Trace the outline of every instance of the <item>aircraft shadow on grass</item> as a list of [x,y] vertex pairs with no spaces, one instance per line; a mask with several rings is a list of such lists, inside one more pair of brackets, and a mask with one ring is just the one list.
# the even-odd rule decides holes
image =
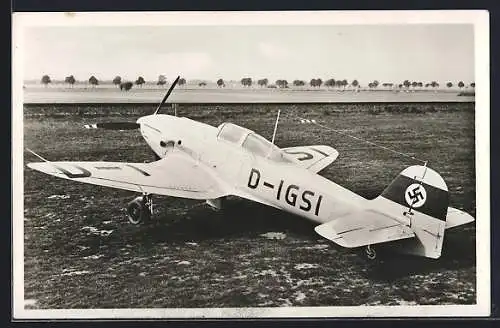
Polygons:
[[[282,211],[242,199],[236,198],[227,201],[223,210],[215,211],[202,204],[193,207],[182,213],[165,213],[148,224],[137,227],[131,227],[126,236],[128,242],[138,243],[146,247],[154,247],[159,243],[199,242],[218,239],[231,239],[243,237],[254,239],[267,232],[281,232],[314,242],[321,237],[314,232],[314,224]],[[361,249],[351,256],[347,256],[351,262],[345,265],[359,265],[368,268],[364,274],[368,278],[375,281],[392,281],[414,275],[446,270],[454,270],[476,266],[475,239],[470,232],[462,229],[447,234],[444,243],[446,250],[438,260],[400,254],[391,250],[391,244],[386,244],[383,248],[379,248],[379,257],[377,261],[370,261],[366,259]],[[339,261],[343,254],[352,255],[349,251],[329,242],[331,248],[339,253]],[[123,237],[118,234],[114,237],[119,239]]]
[[314,239],[321,238],[314,231],[314,226],[312,222],[305,221],[295,216],[267,206],[240,199],[232,199],[225,202],[223,210],[215,211],[202,204],[192,207],[183,213],[172,213],[167,209],[165,214],[154,219],[148,224],[141,227],[134,234],[138,242],[145,241],[158,242],[199,241],[215,239],[245,237],[255,238],[260,234],[268,232],[279,232],[290,233]]
[[475,236],[471,235],[471,231],[459,230],[448,233],[445,237],[443,249],[447,249],[438,260],[395,253],[390,250],[391,244],[384,245],[384,248],[379,249],[379,254],[378,261],[365,261],[370,266],[366,274],[371,279],[377,281],[392,281],[413,275],[426,274],[433,272],[444,272],[448,270],[454,271],[460,269],[475,267],[476,263],[476,254],[475,249],[476,243]]

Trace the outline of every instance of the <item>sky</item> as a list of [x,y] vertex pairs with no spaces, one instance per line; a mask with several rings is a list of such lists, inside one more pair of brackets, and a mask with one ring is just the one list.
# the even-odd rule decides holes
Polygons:
[[110,80],[119,75],[128,80],[134,80],[141,75],[148,81],[156,81],[159,74],[164,74],[171,81],[178,75],[187,78],[214,81],[220,78],[227,80],[239,80],[243,77],[250,77],[254,79],[267,78],[271,81],[284,78],[290,82],[296,79],[308,81],[312,78],[357,80],[365,84],[376,79],[382,82],[400,82],[404,80],[428,82],[435,80],[439,82],[462,80],[467,83],[474,81],[474,30],[471,24],[401,24],[397,25],[241,26],[48,26],[24,28],[23,64],[24,80],[39,79],[46,73],[54,80],[61,80],[72,74],[78,80],[87,80],[92,74],[101,80]]

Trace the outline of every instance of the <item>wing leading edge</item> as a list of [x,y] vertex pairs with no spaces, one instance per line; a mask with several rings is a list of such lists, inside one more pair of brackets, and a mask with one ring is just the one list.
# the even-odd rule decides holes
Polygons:
[[171,154],[163,159],[152,163],[97,162],[39,162],[26,164],[29,168],[58,177],[75,181],[125,190],[192,199],[209,199],[221,197],[228,195],[222,183],[213,175],[211,171],[188,156],[180,152]]

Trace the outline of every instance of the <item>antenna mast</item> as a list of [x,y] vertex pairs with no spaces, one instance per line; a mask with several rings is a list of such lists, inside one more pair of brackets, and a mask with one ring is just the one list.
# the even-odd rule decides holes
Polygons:
[[272,139],[272,144],[274,144],[276,134],[279,120],[280,114],[280,110],[278,110],[278,112],[274,128]]

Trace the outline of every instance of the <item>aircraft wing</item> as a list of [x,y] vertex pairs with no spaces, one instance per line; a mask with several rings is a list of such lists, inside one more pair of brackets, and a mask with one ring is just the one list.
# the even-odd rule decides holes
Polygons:
[[282,148],[283,151],[289,156],[293,157],[298,161],[299,165],[307,169],[316,173],[320,171],[335,161],[339,154],[338,151],[331,147],[323,145],[314,145],[312,146],[300,146],[296,147]]
[[153,194],[194,199],[212,199],[228,195],[220,181],[206,168],[188,155],[179,152],[170,154],[161,160],[150,163],[99,162],[39,162],[26,164],[31,168],[50,175],[79,182],[139,192],[145,192]]
[[315,231],[323,237],[332,241],[343,247],[352,248],[415,237],[415,233],[408,227],[393,219],[383,214],[373,210],[368,209],[366,210],[358,211],[345,215],[316,227]]

